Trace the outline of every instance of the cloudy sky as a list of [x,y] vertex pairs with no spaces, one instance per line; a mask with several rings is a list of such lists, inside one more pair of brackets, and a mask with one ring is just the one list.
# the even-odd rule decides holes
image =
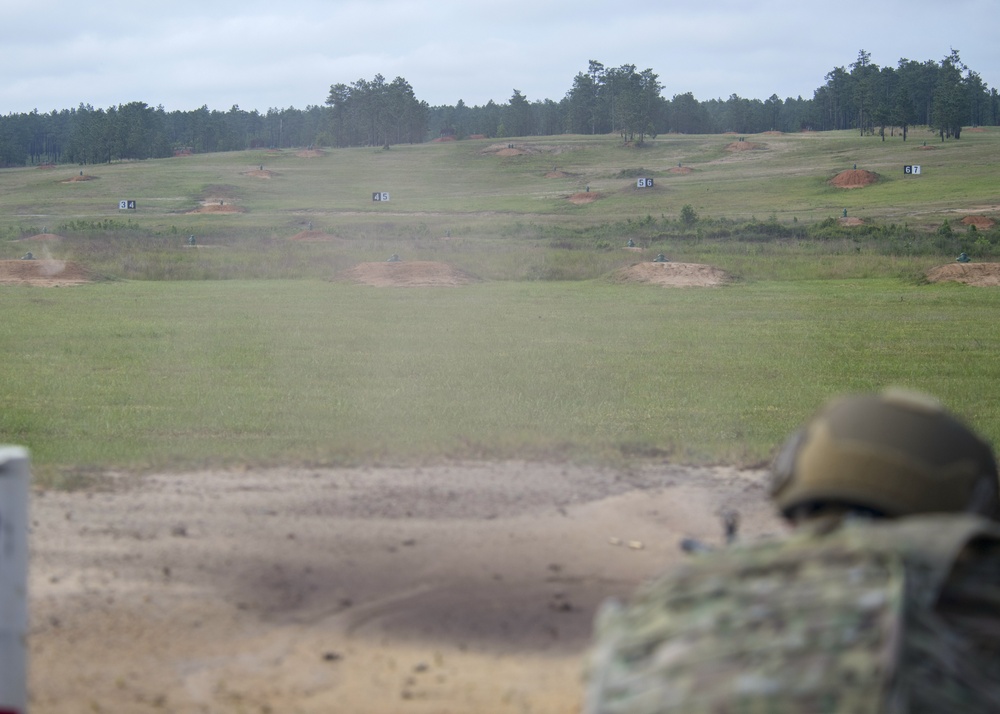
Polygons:
[[940,61],[954,47],[991,88],[1000,85],[1000,44],[995,40],[996,0],[925,0],[819,3],[808,0],[615,1],[603,0],[501,0],[489,2],[446,0],[240,0],[172,0],[154,3],[141,0],[3,0],[0,10],[0,114],[73,108],[82,103],[102,108],[138,100],[170,110],[243,108],[261,110],[324,104],[331,84],[382,75],[388,80],[402,75],[418,97],[432,105],[505,103],[516,88],[530,100],[561,99],[592,58],[610,67],[630,64],[658,73],[666,97],[690,91],[700,100],[738,95],[749,98],[812,96],[832,68],[852,64],[861,48],[870,52],[874,64],[895,66],[900,58]]

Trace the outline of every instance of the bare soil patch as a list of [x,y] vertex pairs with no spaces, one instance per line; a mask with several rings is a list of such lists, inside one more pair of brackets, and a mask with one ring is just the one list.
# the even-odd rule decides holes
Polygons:
[[230,203],[222,203],[216,201],[212,202],[205,202],[199,207],[187,213],[191,214],[228,214],[245,213],[247,209]]
[[339,240],[339,237],[321,231],[311,230],[302,231],[290,237],[288,240],[306,242],[331,242]]
[[256,178],[269,179],[274,177],[275,173],[270,170],[264,169],[254,169],[242,173],[242,175]]
[[568,151],[576,151],[577,147],[565,145],[548,145],[529,143],[523,144],[507,142],[508,143],[495,143],[483,148],[479,153],[483,155],[491,155],[504,157],[524,155],[529,154],[533,155],[542,154],[561,154]]
[[392,261],[363,263],[341,273],[337,277],[342,280],[378,287],[455,287],[477,282],[479,278],[445,263],[430,261]]
[[612,273],[611,279],[615,282],[626,283],[650,283],[671,287],[712,287],[726,284],[732,281],[732,276],[725,271],[709,265],[671,262],[645,262],[620,269]]
[[21,285],[41,287],[56,287],[77,285],[90,282],[94,279],[92,274],[77,263],[51,259],[36,259],[32,260],[0,260],[0,285]]
[[68,179],[62,180],[61,183],[69,183],[84,182],[93,180],[97,180],[98,177],[87,174],[82,175],[77,175],[72,177]]
[[784,530],[767,502],[764,473],[722,467],[694,469],[658,463],[617,470],[559,464],[506,462],[450,464],[420,468],[275,469],[146,475],[108,474],[88,491],[35,493],[32,500],[29,653],[32,714],[76,714],[82,711],[179,714],[277,712],[374,714],[468,712],[483,714],[580,712],[583,658],[597,605],[608,597],[627,597],[641,581],[686,558],[677,545],[686,536],[717,545],[723,538],[718,512],[735,508],[740,512],[742,537],[749,539]]
[[933,283],[946,282],[958,282],[973,286],[984,287],[993,287],[1000,286],[1000,263],[960,263],[956,262],[932,268],[926,275],[928,280]]
[[63,237],[56,234],[46,233],[37,234],[24,238],[18,240],[22,241],[51,242],[62,241]]
[[864,187],[877,182],[880,177],[877,173],[859,169],[853,169],[840,172],[829,182],[833,185],[840,188],[851,189]]
[[689,174],[694,172],[693,168],[685,166],[671,167],[667,172],[673,174],[678,174],[682,175]]
[[757,151],[766,149],[766,145],[759,143],[744,141],[735,141],[737,142],[732,142],[725,147],[727,151],[734,152],[753,151]]
[[586,204],[591,203],[597,200],[601,197],[601,194],[597,192],[577,192],[568,197],[568,201],[574,204]]
[[323,151],[316,149],[306,149],[295,152],[295,156],[302,158],[314,158],[323,156]]
[[974,226],[978,229],[990,229],[995,225],[995,221],[987,216],[979,215],[975,215],[973,216],[966,216],[961,221],[962,225]]
[[854,217],[848,217],[839,219],[839,224],[846,226],[857,226],[864,225],[864,220],[860,218]]

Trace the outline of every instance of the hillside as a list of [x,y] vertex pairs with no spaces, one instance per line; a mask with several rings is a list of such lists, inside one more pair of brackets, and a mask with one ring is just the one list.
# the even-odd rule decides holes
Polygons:
[[[243,277],[323,277],[397,253],[404,260],[437,260],[484,278],[591,277],[628,265],[628,256],[612,251],[634,238],[648,251],[677,254],[699,247],[701,236],[732,242],[751,229],[750,241],[783,237],[805,238],[808,227],[835,220],[870,238],[872,225],[891,225],[891,241],[876,250],[956,253],[968,248],[956,241],[939,245],[927,241],[946,219],[963,236],[970,221],[989,232],[1000,205],[993,175],[1000,156],[1000,129],[967,130],[960,141],[940,142],[925,129],[911,129],[909,140],[861,138],[854,132],[764,134],[756,136],[670,135],[656,137],[641,148],[623,147],[616,136],[563,136],[540,139],[468,140],[378,149],[266,150],[188,156],[72,168],[0,170],[0,259],[19,258],[31,248],[22,242],[35,236],[58,234],[52,257],[73,260],[108,276],[156,278]],[[514,266],[507,255],[514,244],[530,254],[553,249],[589,249],[596,263],[588,266],[547,259]],[[697,222],[680,221],[685,205]],[[119,209],[120,201],[134,201],[134,209]],[[138,251],[145,259],[125,261]],[[698,262],[699,255],[675,256]]]

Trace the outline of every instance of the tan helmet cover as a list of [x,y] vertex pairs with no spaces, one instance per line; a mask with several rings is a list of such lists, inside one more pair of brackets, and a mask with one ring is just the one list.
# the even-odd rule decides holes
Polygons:
[[891,517],[930,512],[970,512],[996,519],[1000,518],[997,467],[991,447],[932,398],[920,394],[895,390],[876,395],[863,395],[837,398],[821,409],[807,425],[788,440],[773,464],[772,497],[785,516],[798,507],[810,504],[835,504],[872,509]]

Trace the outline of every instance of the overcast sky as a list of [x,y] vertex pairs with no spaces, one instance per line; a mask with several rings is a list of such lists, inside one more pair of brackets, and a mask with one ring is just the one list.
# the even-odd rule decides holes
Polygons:
[[530,100],[561,100],[591,58],[609,67],[629,64],[658,73],[665,98],[691,91],[699,101],[717,98],[811,97],[832,68],[851,64],[863,48],[875,64],[895,66],[900,58],[940,61],[954,48],[991,88],[1000,83],[1000,42],[996,42],[997,0],[925,0],[819,3],[808,0],[615,1],[603,0],[409,0],[268,0],[170,0],[166,2],[79,0],[2,0],[0,7],[0,114],[73,108],[84,102],[100,109],[137,100],[172,110],[244,108],[261,110],[324,104],[331,84],[383,75],[387,81],[402,75],[420,99],[434,105],[505,103],[516,88]]

